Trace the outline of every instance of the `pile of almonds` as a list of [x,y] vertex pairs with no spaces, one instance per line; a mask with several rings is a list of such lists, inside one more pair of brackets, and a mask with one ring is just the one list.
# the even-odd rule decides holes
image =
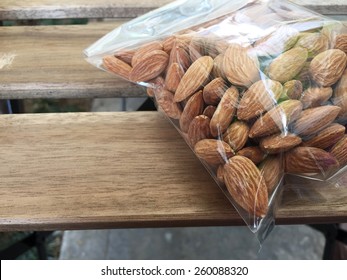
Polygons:
[[347,165],[347,137],[345,133],[347,120],[347,34],[331,34],[319,29],[299,33],[282,43],[280,48],[274,48],[273,37],[268,36],[246,44],[239,44],[229,40],[203,35],[199,32],[191,30],[157,41],[151,42],[136,49],[119,51],[103,58],[103,65],[105,69],[133,82],[146,82],[150,86],[147,91],[150,96],[154,97],[160,109],[177,124],[182,134],[197,156],[213,170],[220,183],[225,185],[235,202],[250,214],[259,217],[264,217],[268,210],[268,199],[285,173],[319,175],[325,178]]

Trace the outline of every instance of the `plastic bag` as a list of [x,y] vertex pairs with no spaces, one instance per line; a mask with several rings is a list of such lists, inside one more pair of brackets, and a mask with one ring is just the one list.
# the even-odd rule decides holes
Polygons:
[[345,133],[347,120],[347,32],[342,23],[327,18],[286,1],[270,1],[188,0],[174,2],[131,21],[114,30],[85,50],[86,59],[98,67],[131,81],[148,87],[147,93],[155,99],[159,109],[169,118],[196,155],[206,167],[252,231],[258,233],[260,242],[264,239],[273,226],[276,205],[279,200],[284,173],[319,180],[333,180],[338,175],[339,183],[347,163],[347,137]]

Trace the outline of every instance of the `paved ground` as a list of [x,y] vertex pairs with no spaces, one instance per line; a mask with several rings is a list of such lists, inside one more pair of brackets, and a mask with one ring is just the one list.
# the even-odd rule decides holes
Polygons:
[[[60,259],[67,259],[258,259],[320,259],[323,251],[324,239],[321,234],[306,226],[278,226],[272,233],[259,252],[259,244],[247,227],[220,227],[186,228],[142,229],[102,230],[86,231],[68,231],[64,233]],[[124,103],[122,99],[95,99],[93,106],[93,111],[105,111],[136,110],[144,100],[133,98]]]

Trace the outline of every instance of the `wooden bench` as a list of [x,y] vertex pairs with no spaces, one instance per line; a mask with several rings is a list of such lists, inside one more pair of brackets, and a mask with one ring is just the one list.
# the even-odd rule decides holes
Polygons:
[[[74,229],[133,227],[192,226],[213,225],[243,225],[244,223],[171,124],[156,112],[116,112],[108,113],[24,114],[0,115],[0,231]],[[144,89],[114,77],[87,64],[82,58],[82,50],[97,39],[115,27],[114,23],[95,23],[85,26],[36,26],[0,27],[1,43],[0,51],[11,58],[9,63],[0,69],[0,99],[53,98],[121,97],[144,96]],[[113,1],[118,4],[110,4],[107,0],[85,4],[83,0],[75,1],[60,1],[58,6],[49,1],[15,1],[5,0],[0,3],[0,20],[13,19],[62,18],[78,17],[87,18],[122,17],[132,17],[154,8],[153,1],[144,0]],[[333,188],[326,186],[315,187],[316,200],[298,200],[296,195],[289,189],[284,192],[284,199],[278,211],[276,222],[280,224],[317,223],[334,223],[347,222],[347,194],[344,188]],[[347,14],[347,5],[335,0],[336,5],[330,5],[332,1],[322,1],[322,5],[316,6],[316,10],[329,14]],[[315,1],[306,1],[308,6]]]

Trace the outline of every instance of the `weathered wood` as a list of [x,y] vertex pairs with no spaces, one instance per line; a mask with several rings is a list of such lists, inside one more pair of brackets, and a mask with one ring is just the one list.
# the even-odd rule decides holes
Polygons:
[[141,87],[110,74],[103,72],[86,62],[82,53],[85,48],[116,27],[118,23],[102,23],[87,25],[59,26],[13,27],[0,27],[0,99],[49,98],[79,98],[102,97],[130,97],[145,96],[145,90]]
[[[19,230],[87,229],[97,228],[185,226],[218,225],[240,225],[244,223],[171,124],[156,112],[126,113],[82,113],[19,115],[0,115],[0,231]],[[332,222],[347,222],[347,193],[345,188],[333,188],[323,187],[316,190],[318,200],[298,200],[293,193],[285,192],[284,201],[279,210],[277,220],[278,224]]]
[[[2,0],[0,4],[0,20],[32,19],[51,18],[114,18],[135,17],[173,1],[169,0],[152,1],[154,0],[120,0],[116,1],[106,0],[95,1],[77,0],[72,1],[64,0],[59,1],[47,0],[19,0],[15,1],[11,0]],[[293,2],[303,5],[316,11],[325,14],[347,14],[347,6],[345,0],[293,0]]]

